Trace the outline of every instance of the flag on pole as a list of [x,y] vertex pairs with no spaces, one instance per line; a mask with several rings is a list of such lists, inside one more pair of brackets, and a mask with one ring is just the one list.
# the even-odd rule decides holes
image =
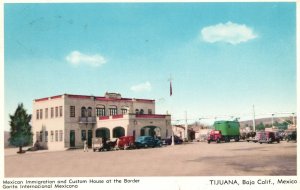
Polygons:
[[170,96],[172,96],[172,81],[170,79]]

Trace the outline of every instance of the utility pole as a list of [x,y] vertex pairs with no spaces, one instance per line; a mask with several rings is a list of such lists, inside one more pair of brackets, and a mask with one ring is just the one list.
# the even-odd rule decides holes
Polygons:
[[295,113],[292,113],[293,117],[293,125],[295,125],[296,127],[295,120]]
[[274,114],[272,114],[272,129],[274,125]]
[[255,113],[254,104],[253,107],[253,131],[255,132],[256,131],[255,126]]

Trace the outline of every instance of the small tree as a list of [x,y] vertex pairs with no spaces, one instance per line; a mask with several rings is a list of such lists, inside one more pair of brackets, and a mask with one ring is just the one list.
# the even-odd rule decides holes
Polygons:
[[14,146],[19,147],[19,151],[16,153],[23,153],[26,152],[22,150],[22,147],[32,144],[32,139],[33,135],[31,131],[31,126],[29,123],[31,119],[31,114],[27,114],[26,110],[23,107],[23,103],[19,104],[14,114],[15,115],[9,115],[10,119],[10,127],[11,125],[9,143]]
[[264,124],[261,122],[260,124],[256,126],[256,130],[264,130],[265,128]]

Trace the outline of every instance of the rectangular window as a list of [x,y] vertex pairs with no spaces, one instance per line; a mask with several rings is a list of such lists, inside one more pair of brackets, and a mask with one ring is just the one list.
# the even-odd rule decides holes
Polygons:
[[109,108],[109,111],[110,115],[117,115],[117,108]]
[[48,142],[48,131],[45,131],[45,142]]
[[59,141],[62,142],[63,140],[63,131],[61,130],[59,130]]
[[122,113],[122,115],[128,114],[127,113],[127,109],[121,109]]
[[36,110],[36,118],[38,121],[39,117],[39,110]]
[[62,117],[63,115],[63,110],[61,105],[59,108],[59,116]]
[[58,117],[58,107],[55,107],[55,117]]
[[82,141],[86,140],[86,130],[81,130],[81,139]]
[[105,116],[105,108],[96,108],[96,116]]
[[44,110],[40,109],[40,119],[44,118],[43,117],[43,111]]
[[40,139],[40,142],[43,142],[43,132],[41,130],[39,135]]
[[52,106],[51,111],[51,118],[55,117],[54,116],[54,108]]
[[51,131],[51,142],[53,142],[54,138],[54,131]]
[[40,141],[40,137],[39,132],[36,132],[36,141]]
[[49,118],[48,117],[48,108],[45,108],[45,119]]
[[75,106],[70,106],[70,117],[75,117]]
[[55,130],[55,141],[58,142],[58,130]]
[[152,114],[152,109],[148,109],[148,114]]

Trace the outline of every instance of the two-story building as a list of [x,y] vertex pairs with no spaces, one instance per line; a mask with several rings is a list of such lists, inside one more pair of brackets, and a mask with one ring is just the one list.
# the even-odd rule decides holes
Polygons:
[[37,99],[33,100],[32,129],[34,134],[33,141],[37,140],[47,146],[49,150],[65,149],[74,147],[82,147],[85,139],[88,141],[88,145],[91,146],[93,137],[117,138],[126,135],[131,135],[136,138],[143,135],[148,135],[155,136],[159,138],[164,138],[171,135],[172,131],[170,115],[163,115],[155,114],[155,100],[146,99],[122,98],[120,94],[116,93],[106,93],[105,96],[98,96],[76,95],[66,94]]

